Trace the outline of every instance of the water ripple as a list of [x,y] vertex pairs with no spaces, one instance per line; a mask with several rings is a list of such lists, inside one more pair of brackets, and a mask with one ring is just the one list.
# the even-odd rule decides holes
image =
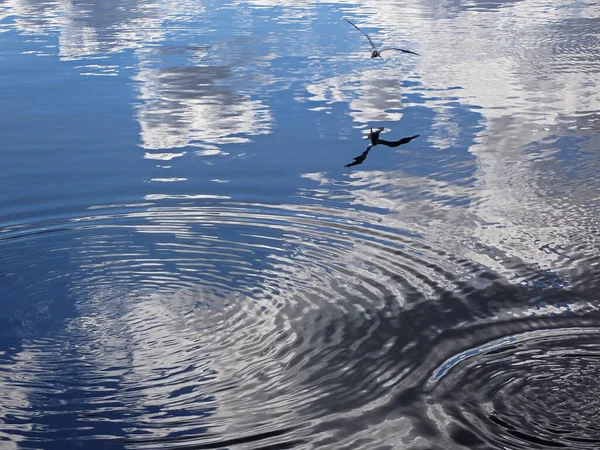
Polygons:
[[[595,4],[557,5],[537,0],[436,3],[361,0],[357,4],[252,0],[222,5],[185,1],[72,2],[15,0],[0,4],[0,60],[10,68],[2,95],[8,165],[1,178],[0,265],[0,448],[97,447],[105,444],[123,448],[258,448],[413,449],[598,447],[598,373],[599,199],[597,192],[598,75],[598,8]],[[359,131],[378,126],[390,141],[420,134],[411,146],[373,150],[368,163],[344,172],[341,165],[365,149]],[[366,40],[342,18],[353,18],[379,42],[418,49],[420,57],[369,59]]]
[[[0,244],[13,272],[1,275],[14,283],[7,294],[19,292],[28,281],[17,278],[30,250],[46,255],[34,263],[44,275],[30,289],[27,303],[10,308],[3,320],[15,342],[0,359],[0,389],[8,395],[2,415],[5,437],[15,443],[16,436],[35,447],[35,441],[74,439],[83,442],[96,438],[135,448],[151,448],[168,442],[172,448],[215,448],[227,445],[305,445],[309,439],[318,447],[326,444],[332,432],[349,440],[338,448],[369,448],[390,425],[381,421],[397,396],[405,397],[428,383],[425,375],[444,353],[435,348],[447,328],[460,328],[465,322],[486,324],[490,320],[542,320],[559,314],[582,314],[591,308],[565,290],[555,290],[561,299],[544,307],[537,299],[542,291],[549,302],[548,289],[512,284],[477,263],[427,242],[418,234],[398,227],[388,228],[363,212],[304,205],[268,205],[232,203],[209,207],[163,207],[142,205],[93,207],[93,215],[42,224],[25,224],[4,231]],[[458,373],[455,366],[475,361],[477,352],[464,353],[441,365],[447,373]],[[414,437],[414,428],[424,421],[403,414],[407,446]],[[438,371],[434,381],[440,386],[452,378]],[[60,274],[46,269],[59,264],[68,268]],[[355,420],[372,423],[368,434]],[[482,346],[481,354],[501,344]],[[354,432],[338,421],[347,420]],[[24,431],[23,422],[36,425]],[[57,427],[66,420],[72,425]]]
[[514,448],[597,448],[600,439],[597,419],[600,409],[596,379],[600,366],[600,350],[598,342],[598,328],[558,327],[532,331],[505,337],[462,352],[452,357],[436,370],[429,381],[432,405],[437,411],[437,419],[447,431],[451,441],[474,448],[481,448],[485,445]]
[[[420,275],[414,267],[424,259],[406,248],[415,237],[378,227],[370,230],[354,218],[320,214],[326,210],[292,207],[279,209],[247,205],[182,209],[117,205],[90,209],[95,215],[38,224],[24,224],[3,229],[1,244],[13,272],[2,275],[13,282],[10,292],[18,292],[26,281],[17,278],[29,247],[48,255],[36,262],[41,271],[59,264],[72,268],[57,278],[49,271],[30,291],[30,301],[9,311],[6,320],[11,335],[20,337],[0,360],[2,392],[10,392],[2,418],[11,441],[18,435],[31,445],[39,439],[61,440],[67,433],[76,440],[103,439],[147,449],[166,441],[174,448],[192,445],[206,448],[260,440],[262,445],[290,444],[298,425],[298,412],[322,396],[314,382],[325,383],[329,377],[312,378],[325,367],[333,377],[338,369],[339,347],[349,337],[331,330],[332,321],[346,316],[364,323],[382,298],[401,300],[399,290],[388,287],[387,279],[392,271],[404,286],[436,274]],[[23,415],[36,427],[25,432],[15,415]],[[396,251],[373,265],[370,261],[395,247]],[[69,418],[72,425],[58,429],[56,424]],[[363,345],[357,340],[350,346],[355,352]],[[51,291],[57,284],[66,285],[66,290]],[[357,395],[370,397],[359,385]],[[57,311],[69,303],[73,311]],[[377,322],[372,324],[370,335],[377,332]],[[10,376],[19,372],[20,382]],[[33,338],[43,331],[46,338]]]

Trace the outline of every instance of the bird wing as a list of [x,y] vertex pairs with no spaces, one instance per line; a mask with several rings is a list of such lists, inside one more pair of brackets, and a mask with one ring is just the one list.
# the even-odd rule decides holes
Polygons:
[[391,50],[401,51],[402,52],[416,55],[420,56],[420,54],[416,53],[416,52],[399,48],[386,47],[388,48],[383,48],[379,51],[380,53],[384,51]]
[[347,19],[344,18],[344,21],[345,20],[366,36],[370,43],[373,49],[377,49],[376,48],[370,37],[362,30],[357,26],[353,23]]
[[350,167],[362,164],[362,162],[366,159],[368,154],[373,146],[371,145],[367,147],[367,148],[362,154],[358,156],[353,158],[353,162],[347,164],[343,167]]
[[420,135],[417,135],[419,134],[409,137],[403,138],[397,141],[389,141],[381,139],[378,140],[378,143],[390,147],[397,147],[408,143],[414,139],[419,137]]

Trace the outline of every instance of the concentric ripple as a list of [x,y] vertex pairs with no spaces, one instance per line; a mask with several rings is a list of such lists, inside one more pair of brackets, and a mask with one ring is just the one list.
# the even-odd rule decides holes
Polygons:
[[438,423],[445,429],[453,442],[473,448],[596,448],[600,445],[600,430],[598,426],[600,411],[598,376],[600,372],[600,347],[598,343],[600,328],[558,328],[531,331],[505,337],[462,352],[452,357],[436,370],[428,383],[431,390],[430,407],[436,410]]
[[[436,345],[445,330],[469,321],[485,323],[492,317],[547,317],[535,299],[539,289],[507,283],[479,264],[437,248],[412,231],[380,226],[377,213],[316,206],[225,203],[199,207],[136,205],[92,208],[93,215],[42,224],[23,224],[4,229],[0,244],[11,271],[2,274],[8,309],[2,320],[11,344],[2,350],[0,389],[7,399],[0,419],[5,424],[2,440],[42,449],[46,441],[86,443],[101,440],[132,448],[217,448],[240,445],[244,448],[304,445],[319,447],[370,448],[382,440],[390,423],[386,419],[399,397],[416,401],[429,366],[438,363]],[[565,299],[554,310],[568,315],[583,311],[587,307],[559,289]],[[424,422],[422,417],[401,414],[407,431]],[[14,297],[27,290],[27,300],[21,303]],[[406,432],[406,446],[414,437],[414,432]]]
[[[349,449],[464,449],[599,448],[598,411],[600,216],[597,173],[600,106],[598,91],[600,10],[592,2],[563,6],[540,0],[469,2],[297,2],[101,1],[11,0],[0,5],[0,73],[0,119],[5,167],[0,182],[0,449]],[[385,58],[370,59],[365,38],[342,19],[355,20],[378,44],[416,49],[420,57],[391,53]],[[388,145],[367,146],[360,138],[379,126]],[[420,137],[399,149],[397,138]],[[342,167],[359,154],[365,164]]]
[[[187,207],[118,206],[91,209],[94,215],[41,224],[23,224],[5,228],[0,243],[11,272],[2,274],[7,299],[28,291],[26,302],[11,301],[3,319],[14,344],[2,350],[0,388],[7,397],[2,415],[4,440],[38,448],[48,439],[55,441],[102,439],[142,448],[159,446],[168,441],[170,448],[202,445],[209,449],[260,440],[261,445],[292,445],[302,421],[328,412],[352,391],[360,403],[367,404],[378,396],[377,386],[366,392],[372,376],[353,387],[343,386],[336,392],[327,380],[369,369],[362,362],[379,365],[375,373],[395,372],[394,361],[380,358],[397,340],[377,317],[383,309],[396,315],[411,293],[425,291],[433,298],[455,281],[457,273],[476,275],[479,269],[441,260],[439,253],[411,233],[369,224],[352,213],[316,207],[243,205]],[[411,308],[428,297],[410,298]],[[354,360],[363,347],[367,353],[358,360]],[[332,399],[318,407],[322,396]],[[365,327],[369,334],[354,334]]]

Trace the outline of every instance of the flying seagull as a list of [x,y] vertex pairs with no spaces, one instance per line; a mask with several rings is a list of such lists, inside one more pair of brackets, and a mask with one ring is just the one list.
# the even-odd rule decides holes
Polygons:
[[381,57],[381,54],[383,51],[394,50],[421,56],[418,53],[408,50],[397,48],[388,47],[377,50],[373,42],[369,36],[362,30],[356,25],[349,20],[344,18],[345,20],[362,33],[366,36],[370,43],[372,48],[371,55],[372,58]]

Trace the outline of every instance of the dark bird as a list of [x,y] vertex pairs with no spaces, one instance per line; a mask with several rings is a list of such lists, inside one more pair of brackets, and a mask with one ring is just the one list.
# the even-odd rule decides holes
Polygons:
[[344,167],[350,167],[362,164],[366,159],[369,153],[374,146],[381,144],[390,147],[397,147],[401,145],[409,143],[412,140],[419,137],[420,135],[416,135],[409,137],[403,138],[397,141],[389,141],[379,138],[380,133],[385,129],[383,128],[379,128],[375,129],[375,131],[371,128],[368,137],[371,143],[364,152],[360,155],[354,158],[353,162],[345,165]]
[[367,148],[362,154],[358,156],[353,158],[353,162],[347,164],[343,167],[350,167],[362,164],[366,158],[367,158],[368,154],[373,146],[371,145],[367,147]]
[[408,50],[397,48],[390,47],[382,48],[381,50],[377,50],[373,42],[369,36],[362,30],[356,25],[347,19],[344,19],[363,34],[366,36],[370,43],[372,48],[371,55],[372,58],[381,57],[381,53],[384,51],[393,50],[411,54],[417,55],[421,56],[418,53]]

